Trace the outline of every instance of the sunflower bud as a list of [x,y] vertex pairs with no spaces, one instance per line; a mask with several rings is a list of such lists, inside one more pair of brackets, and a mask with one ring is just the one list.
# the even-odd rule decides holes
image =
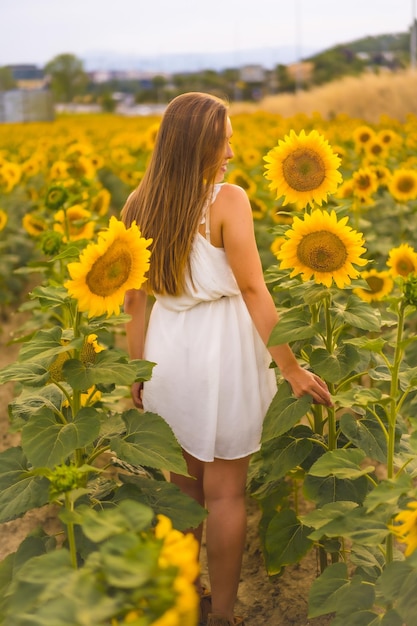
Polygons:
[[68,197],[68,193],[65,188],[57,185],[54,185],[48,189],[47,194],[45,200],[45,204],[49,209],[56,210],[62,207]]
[[53,256],[59,253],[61,245],[63,238],[62,234],[54,231],[47,231],[42,235],[41,242],[41,249],[43,253],[49,256]]
[[63,493],[71,491],[84,485],[85,475],[76,466],[69,465],[65,465],[56,466],[49,477],[50,483],[50,494],[53,499]]

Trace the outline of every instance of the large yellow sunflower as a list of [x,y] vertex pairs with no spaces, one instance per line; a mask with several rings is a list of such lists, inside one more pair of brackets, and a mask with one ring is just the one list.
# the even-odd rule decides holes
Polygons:
[[406,202],[417,198],[417,171],[412,169],[402,168],[394,172],[388,184],[388,189],[395,200],[399,202]]
[[328,195],[334,193],[342,181],[342,177],[338,169],[341,163],[340,159],[332,150],[328,142],[315,129],[307,135],[303,129],[298,136],[293,129],[284,140],[280,140],[277,146],[270,150],[264,158],[266,165],[265,177],[271,181],[269,188],[275,190],[277,198],[284,196],[283,206],[294,201],[303,207],[316,203],[321,206],[323,201],[327,201]]
[[358,288],[353,290],[355,294],[359,296],[363,300],[367,302],[379,301],[381,300],[392,291],[394,283],[392,276],[389,271],[379,271],[375,269],[361,272],[361,277],[368,283],[369,289]]
[[64,284],[70,295],[78,300],[79,311],[88,312],[89,317],[114,314],[118,315],[124,298],[125,292],[130,289],[139,289],[146,279],[145,274],[149,267],[150,251],[147,249],[152,240],[143,238],[135,222],[128,230],[123,223],[112,216],[107,230],[99,233],[98,242],[89,244],[83,251],[78,262],[69,263],[68,268],[71,279]]
[[387,266],[391,268],[391,274],[393,277],[400,276],[406,277],[412,273],[417,273],[417,252],[408,244],[404,243],[397,247],[390,250],[387,262]]
[[333,279],[338,288],[342,288],[351,282],[351,278],[357,277],[359,273],[352,265],[364,266],[368,261],[360,257],[365,251],[362,234],[347,226],[348,216],[338,221],[335,211],[329,212],[317,209],[310,214],[305,214],[304,219],[294,217],[293,226],[286,234],[287,240],[281,247],[277,254],[282,269],[288,269],[292,268],[291,277],[300,274],[304,282],[314,277],[315,282],[330,287]]

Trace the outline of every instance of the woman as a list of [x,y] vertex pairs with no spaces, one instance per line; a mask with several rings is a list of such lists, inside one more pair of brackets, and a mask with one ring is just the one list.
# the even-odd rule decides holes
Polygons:
[[[146,292],[133,289],[126,294],[125,312],[132,316],[126,328],[130,358],[143,358],[156,363],[151,380],[144,385],[134,384],[132,393],[135,405],[161,415],[171,427],[182,447],[191,478],[173,474],[171,480],[208,510],[206,530],[207,559],[211,591],[211,611],[207,623],[211,626],[243,625],[243,620],[234,616],[246,530],[245,486],[250,455],[259,449],[263,418],[276,391],[276,375],[270,367],[271,357],[297,397],[309,393],[316,403],[331,405],[329,390],[320,378],[300,366],[288,345],[278,345],[267,350],[266,343],[279,318],[273,300],[266,286],[254,235],[251,207],[245,191],[240,187],[222,182],[233,152],[230,144],[232,129],[226,106],[220,99],[203,93],[187,93],[177,97],[169,104],[163,117],[150,163],[139,187],[129,198],[121,216],[128,227],[135,220],[145,237],[153,239],[151,263],[147,286],[156,297],[145,338]],[[194,532],[201,544],[202,526]]]

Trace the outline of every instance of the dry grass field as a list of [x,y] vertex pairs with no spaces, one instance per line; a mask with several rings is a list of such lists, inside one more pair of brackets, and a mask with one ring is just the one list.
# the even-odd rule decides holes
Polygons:
[[394,73],[385,71],[378,74],[371,73],[356,77],[347,77],[310,90],[301,90],[295,94],[287,94],[268,96],[257,104],[235,103],[231,108],[231,113],[250,112],[258,110],[279,114],[285,117],[290,117],[297,113],[302,113],[308,115],[319,112],[324,119],[330,119],[336,115],[343,114],[355,119],[359,119],[372,123],[378,123],[382,115],[403,122],[409,113],[417,115],[417,70],[409,70]]

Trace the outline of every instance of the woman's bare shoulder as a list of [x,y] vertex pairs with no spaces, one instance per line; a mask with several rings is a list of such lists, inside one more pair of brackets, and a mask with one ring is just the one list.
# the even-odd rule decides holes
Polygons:
[[247,199],[247,195],[245,190],[241,187],[235,184],[229,183],[223,183],[217,198],[230,201],[241,201]]

